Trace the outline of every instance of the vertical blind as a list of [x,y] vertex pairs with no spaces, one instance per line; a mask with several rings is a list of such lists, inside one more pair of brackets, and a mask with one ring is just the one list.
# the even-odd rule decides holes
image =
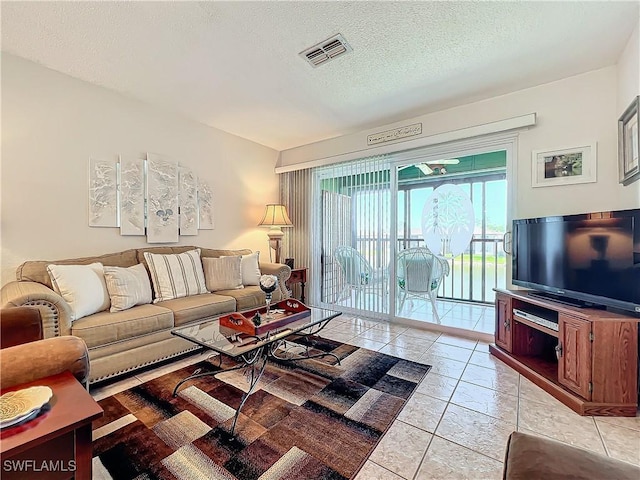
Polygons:
[[[307,169],[290,172],[280,175],[280,200],[287,208],[291,220],[293,224],[293,228],[286,229],[285,235],[283,239],[282,258],[294,258],[294,268],[307,267],[311,270],[307,276],[306,297],[312,299],[309,294],[314,291],[313,282],[311,255],[312,255],[310,239],[313,235],[312,211],[311,206],[313,202],[313,186],[311,169]],[[297,296],[300,292],[294,292]]]
[[391,206],[390,173],[388,159],[384,156],[376,156],[335,165],[285,173],[281,177],[281,200],[288,208],[294,227],[288,233],[283,249],[296,259],[296,264],[310,267],[309,295],[310,303],[327,307],[340,307],[340,310],[383,314],[388,312],[388,267],[391,257],[390,212]]

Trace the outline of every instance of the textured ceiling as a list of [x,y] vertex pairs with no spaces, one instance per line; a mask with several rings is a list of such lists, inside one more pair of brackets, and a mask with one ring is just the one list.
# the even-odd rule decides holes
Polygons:
[[[544,83],[616,63],[639,18],[639,2],[299,2],[2,2],[2,50],[28,59],[58,71],[122,93],[251,140],[281,150]],[[353,52],[313,69],[297,53],[339,32],[353,46]]]

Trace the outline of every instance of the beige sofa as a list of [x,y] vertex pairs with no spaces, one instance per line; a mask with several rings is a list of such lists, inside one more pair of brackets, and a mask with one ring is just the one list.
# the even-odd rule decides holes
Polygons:
[[[219,291],[170,300],[157,303],[140,305],[120,312],[102,311],[71,322],[71,308],[53,289],[46,267],[50,264],[68,265],[72,264],[87,265],[98,261],[106,266],[128,267],[141,263],[146,264],[143,253],[176,254],[197,248],[201,248],[201,257],[214,257],[251,254],[251,250],[216,250],[190,246],[133,249],[106,255],[53,261],[28,261],[18,267],[16,274],[17,280],[4,285],[0,292],[0,308],[16,306],[36,306],[40,310],[43,322],[43,337],[48,338],[64,335],[72,335],[82,338],[89,348],[90,369],[89,382],[94,383],[197,349],[196,345],[174,336],[170,332],[175,327],[212,318],[226,313],[254,308],[264,305],[265,296],[258,286],[250,286],[240,289]],[[278,301],[288,296],[285,284],[292,270],[286,265],[260,262],[261,274],[275,274],[279,280],[279,289],[274,292],[273,301]]]

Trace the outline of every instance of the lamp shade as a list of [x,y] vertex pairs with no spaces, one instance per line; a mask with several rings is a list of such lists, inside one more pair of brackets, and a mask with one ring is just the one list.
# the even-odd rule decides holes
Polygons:
[[258,226],[282,227],[292,227],[293,225],[289,217],[285,206],[280,204],[268,204],[265,211],[264,215]]

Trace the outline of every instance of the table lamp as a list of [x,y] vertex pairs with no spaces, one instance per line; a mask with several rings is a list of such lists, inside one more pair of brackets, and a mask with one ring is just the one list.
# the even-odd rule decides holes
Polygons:
[[293,225],[289,217],[285,206],[280,204],[267,204],[263,219],[260,221],[259,226],[270,226],[268,233],[270,249],[271,248],[275,250],[275,263],[280,263],[281,257],[281,243],[284,233],[281,229],[283,227],[292,227]]

